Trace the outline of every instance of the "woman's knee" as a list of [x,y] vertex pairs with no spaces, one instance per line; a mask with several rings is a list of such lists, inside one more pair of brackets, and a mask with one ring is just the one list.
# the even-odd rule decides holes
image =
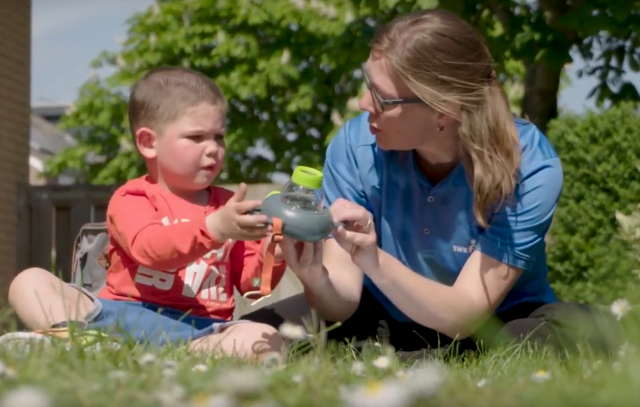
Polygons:
[[567,334],[572,333],[580,339],[587,337],[594,339],[611,341],[613,343],[617,343],[622,334],[618,323],[613,315],[606,310],[584,304],[577,303],[557,302],[558,303],[547,304],[541,307],[532,313],[531,317],[539,318],[549,322],[560,329]]
[[618,349],[621,343],[620,329],[611,325],[609,319],[597,312],[588,310],[582,307],[550,306],[545,310],[540,310],[539,317],[532,317],[514,320],[506,323],[498,336],[503,340],[520,343],[524,342],[539,345],[549,346],[553,349],[565,351],[575,351],[581,346],[587,346],[594,351],[607,353]]
[[552,333],[551,328],[545,320],[540,318],[523,318],[507,322],[502,328],[500,332],[499,337],[504,340],[510,340],[520,342],[524,341],[541,342],[545,342]]
[[547,320],[568,321],[572,321],[578,318],[591,318],[595,313],[593,308],[585,304],[568,302],[557,302],[553,303],[544,304],[531,313],[530,318],[541,318]]

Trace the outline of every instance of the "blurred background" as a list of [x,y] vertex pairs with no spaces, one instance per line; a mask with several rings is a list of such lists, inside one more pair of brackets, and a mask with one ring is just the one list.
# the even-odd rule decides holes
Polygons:
[[[69,278],[73,240],[83,223],[102,220],[110,193],[123,181],[143,173],[143,166],[131,146],[125,111],[129,86],[147,70],[160,65],[181,65],[196,69],[215,79],[230,101],[228,153],[220,183],[232,187],[240,181],[251,183],[251,195],[261,197],[284,181],[298,163],[321,167],[326,144],[345,121],[358,114],[356,100],[362,89],[360,65],[368,57],[368,44],[377,26],[411,9],[434,7],[448,8],[474,25],[486,37],[496,62],[496,71],[509,96],[513,112],[531,120],[545,132],[562,158],[566,186],[548,240],[550,278],[561,299],[603,303],[621,297],[637,296],[640,217],[634,213],[640,200],[640,117],[638,109],[640,81],[640,1],[463,0],[77,0],[0,0],[0,140],[1,190],[6,198],[0,205],[0,261],[6,266],[0,282],[4,287],[16,271],[32,265],[59,271]],[[299,289],[294,281],[286,282],[272,300],[287,296]]]

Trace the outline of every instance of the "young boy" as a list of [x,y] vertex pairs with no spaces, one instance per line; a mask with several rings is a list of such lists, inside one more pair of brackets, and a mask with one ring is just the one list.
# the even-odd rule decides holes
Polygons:
[[[167,67],[152,70],[134,86],[129,101],[129,120],[136,148],[145,161],[149,174],[128,182],[115,192],[108,205],[107,220],[109,235],[109,265],[105,287],[96,298],[81,289],[61,282],[45,269],[28,269],[19,274],[10,286],[9,300],[21,320],[31,329],[45,329],[64,321],[81,321],[89,329],[110,330],[141,342],[156,344],[188,342],[191,349],[258,358],[281,347],[281,339],[274,327],[247,321],[232,321],[234,306],[234,286],[244,293],[252,289],[252,279],[261,275],[265,248],[271,231],[265,215],[249,214],[261,201],[245,201],[246,185],[241,183],[236,193],[211,185],[222,169],[225,150],[225,122],[227,105],[221,90],[207,76],[182,68]],[[271,286],[280,282],[286,266],[278,247]]]

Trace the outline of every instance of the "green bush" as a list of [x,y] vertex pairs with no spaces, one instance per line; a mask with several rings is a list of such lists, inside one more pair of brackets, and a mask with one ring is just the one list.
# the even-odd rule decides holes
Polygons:
[[[616,211],[616,217],[619,227],[619,236],[630,245],[630,254],[640,265],[640,204],[637,204],[634,210],[628,214],[620,211]],[[636,284],[629,284],[627,296],[633,297],[636,301],[640,300],[640,290],[637,290],[637,286],[640,276],[640,270],[637,269],[632,272]],[[638,165],[638,171],[640,171],[640,165]]]
[[620,237],[615,212],[628,213],[640,200],[640,173],[636,168],[640,155],[640,115],[635,105],[623,104],[600,113],[590,112],[583,115],[565,114],[550,123],[548,137],[561,158],[564,172],[564,189],[549,236],[548,255],[551,282],[561,300],[603,304],[611,301],[626,292],[630,284],[637,285],[638,277],[632,272],[637,266],[637,259],[630,255],[631,243]]

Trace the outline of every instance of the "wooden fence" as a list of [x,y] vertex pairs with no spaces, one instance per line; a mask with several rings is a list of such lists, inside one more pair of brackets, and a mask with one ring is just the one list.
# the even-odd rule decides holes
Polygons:
[[[19,233],[18,237],[18,266],[20,270],[30,267],[39,267],[53,271],[62,278],[69,282],[71,271],[71,265],[74,239],[84,223],[105,221],[107,204],[117,185],[102,186],[92,185],[45,185],[43,186],[23,186],[20,191],[18,214]],[[285,278],[269,298],[260,302],[256,307],[260,307],[302,291],[301,285],[289,270]],[[271,184],[253,184],[248,186],[247,199],[261,199],[274,189],[279,189],[281,185]],[[239,315],[249,311],[250,305],[236,294],[237,306],[236,314]],[[234,191],[237,185],[224,185]]]
[[30,186],[22,189],[18,209],[18,218],[20,234],[18,238],[18,259],[19,269],[30,267],[39,267],[51,270],[68,280],[70,277],[73,242],[82,225],[86,223],[105,221],[107,204],[117,186],[89,186],[75,185],[69,186],[47,185],[45,186]]

